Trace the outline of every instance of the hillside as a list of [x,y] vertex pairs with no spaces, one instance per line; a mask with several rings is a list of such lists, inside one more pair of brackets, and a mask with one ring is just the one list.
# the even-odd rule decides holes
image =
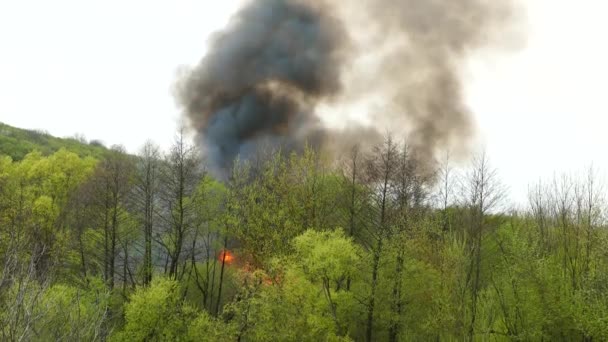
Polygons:
[[[497,171],[483,154],[456,178],[448,163],[440,167],[440,188],[410,153],[408,145],[398,145],[389,137],[369,151],[355,152],[340,164],[311,149],[286,157],[279,149],[262,156],[253,173],[246,163],[235,165],[227,182],[219,182],[208,175],[197,151],[180,139],[162,156],[153,145],[133,159],[117,151],[99,161],[60,151],[47,157],[36,155],[16,162],[0,157],[0,341],[342,341],[608,341],[608,219],[602,188],[593,171],[579,179],[560,178],[530,191],[531,210],[502,212],[504,193]],[[34,137],[54,139],[43,134]]]
[[80,156],[91,156],[98,157],[102,156],[107,149],[100,143],[93,141],[88,143],[72,138],[58,138],[42,131],[22,129],[10,126],[0,122],[0,155],[7,155],[16,161],[20,160],[28,153],[35,150],[41,151],[44,155],[48,155],[62,148],[72,152],[76,153]]

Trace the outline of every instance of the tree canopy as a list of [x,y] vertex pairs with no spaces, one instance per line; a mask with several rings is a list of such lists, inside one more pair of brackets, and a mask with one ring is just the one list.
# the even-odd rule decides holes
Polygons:
[[[517,211],[504,206],[505,190],[487,155],[478,153],[464,170],[453,169],[447,158],[430,171],[409,153],[407,144],[391,137],[370,150],[358,149],[336,161],[310,147],[298,155],[269,150],[254,160],[236,160],[230,172],[218,178],[208,171],[199,151],[179,134],[167,154],[148,142],[135,157],[116,147],[97,154],[95,149],[39,148],[16,141],[22,150],[0,143],[0,335],[1,340],[172,341],[388,341],[466,340],[471,341],[608,340],[608,234],[603,186],[593,168],[579,178],[559,177],[531,187],[528,207]],[[6,134],[7,126],[0,126],[2,140],[16,135]]]

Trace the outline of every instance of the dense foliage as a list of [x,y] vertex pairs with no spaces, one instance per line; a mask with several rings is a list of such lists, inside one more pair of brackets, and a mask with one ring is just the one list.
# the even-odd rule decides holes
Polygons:
[[11,150],[0,161],[0,340],[127,341],[311,341],[544,340],[608,340],[608,244],[602,188],[592,170],[581,180],[564,177],[531,188],[529,209],[509,212],[504,206],[504,189],[485,155],[477,155],[462,173],[451,168],[447,160],[432,167],[409,154],[408,146],[389,139],[367,152],[356,148],[337,162],[309,149],[297,156],[269,150],[248,161],[236,161],[230,173],[220,180],[209,175],[197,151],[179,136],[171,150],[164,154],[148,142],[136,157],[116,148],[94,160],[63,149],[48,155],[36,151],[13,160]]
[[82,157],[93,156],[100,159],[105,154],[106,149],[100,141],[93,140],[87,143],[83,137],[65,138],[57,138],[52,136],[45,132],[34,130],[29,130],[21,129],[9,126],[0,122],[0,154],[4,154],[9,156],[14,160],[18,161],[23,159],[28,153],[35,150],[39,151],[44,155],[48,155],[58,151],[62,148],[75,153]]

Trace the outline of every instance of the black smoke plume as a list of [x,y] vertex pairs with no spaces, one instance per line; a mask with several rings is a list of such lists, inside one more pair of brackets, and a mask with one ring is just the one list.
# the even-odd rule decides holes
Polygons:
[[[307,143],[318,146],[329,140],[335,146],[375,139],[374,131],[384,132],[388,129],[398,134],[407,134],[409,142],[421,158],[432,158],[438,150],[455,145],[464,146],[474,131],[472,119],[463,97],[460,69],[468,56],[477,49],[486,45],[512,17],[512,7],[507,0],[354,0],[329,1],[313,0],[251,0],[234,15],[228,27],[214,35],[209,42],[209,53],[178,84],[177,97],[206,154],[217,171],[224,171],[238,155],[245,159],[261,144],[281,145],[288,150],[297,150]],[[320,104],[330,104],[334,106],[359,100],[372,92],[383,102],[371,116],[374,124],[361,135],[353,134],[356,124],[345,123],[347,134],[328,128],[318,116],[317,109]],[[364,67],[357,62],[365,58],[376,62]]]

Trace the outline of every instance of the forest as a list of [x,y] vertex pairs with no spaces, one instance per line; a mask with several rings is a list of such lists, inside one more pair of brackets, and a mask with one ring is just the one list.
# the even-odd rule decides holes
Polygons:
[[180,133],[166,153],[149,141],[133,156],[118,146],[83,156],[63,148],[47,154],[35,149],[16,158],[0,153],[0,339],[4,341],[565,341],[608,341],[608,235],[603,186],[597,170],[591,168],[579,176],[559,175],[530,186],[528,204],[515,210],[508,205],[508,191],[486,153],[474,153],[463,167],[446,154],[431,163],[416,157],[404,139],[388,135],[374,147],[355,146],[338,158],[312,148],[290,154],[278,148],[261,149],[248,160],[236,159],[230,169],[222,173],[212,172],[198,150]]

